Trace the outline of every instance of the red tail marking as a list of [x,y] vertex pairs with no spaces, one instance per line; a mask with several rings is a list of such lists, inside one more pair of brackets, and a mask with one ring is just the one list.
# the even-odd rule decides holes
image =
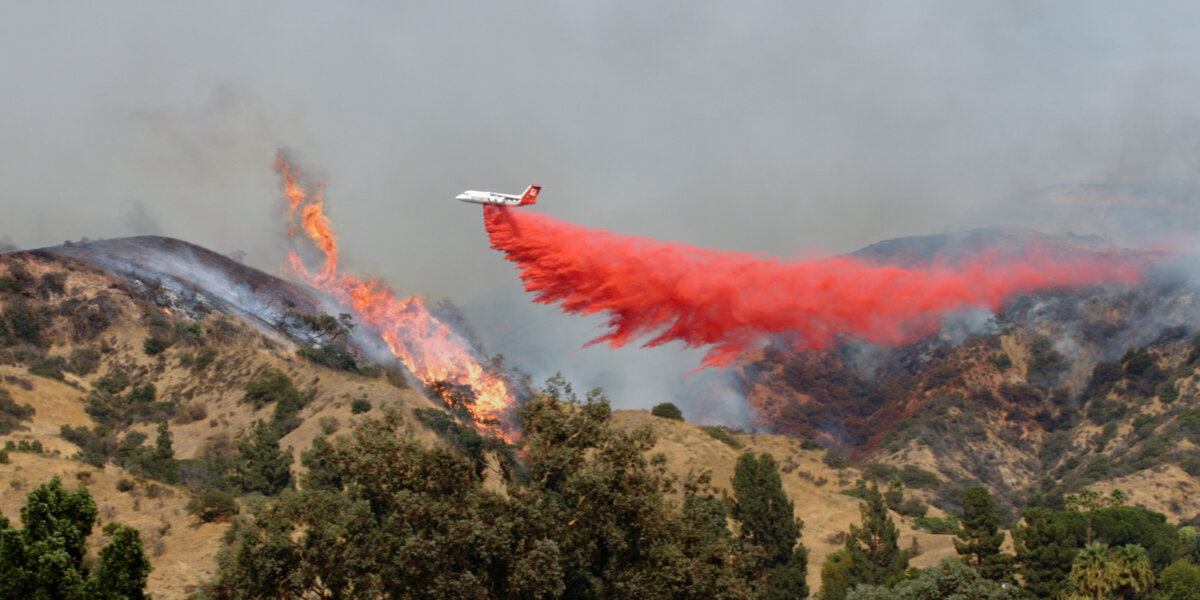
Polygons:
[[521,199],[519,206],[530,205],[536,204],[537,197],[541,189],[541,185],[530,185],[524,193]]

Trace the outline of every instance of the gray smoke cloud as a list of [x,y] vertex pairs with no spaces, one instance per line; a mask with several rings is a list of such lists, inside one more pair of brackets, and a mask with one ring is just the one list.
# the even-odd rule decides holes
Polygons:
[[[1028,193],[1066,183],[1168,182],[1191,189],[1200,152],[1200,43],[1191,26],[1200,14],[1195,4],[884,2],[510,2],[490,4],[453,1],[433,3],[258,2],[218,6],[131,2],[87,6],[22,3],[0,4],[0,115],[0,229],[17,234],[23,247],[149,232],[179,237],[223,253],[244,249],[246,263],[274,272],[283,258],[278,182],[269,167],[278,147],[324,180],[347,267],[384,276],[409,292],[449,296],[465,306],[524,301],[510,265],[488,248],[478,208],[453,201],[466,188],[514,192],[533,182],[546,186],[537,209],[574,222],[698,245],[785,255],[849,251],[880,239],[991,224],[1030,224],[1056,232],[1082,229],[1085,209],[1047,211],[1045,197]],[[504,348],[503,321],[475,324],[491,351],[513,354],[515,366],[534,372],[569,363],[578,379],[631,382],[620,393],[643,394],[649,377],[665,388],[653,397],[691,395],[678,377],[697,363],[679,350],[611,352],[599,347],[562,356],[594,335],[595,324],[526,308],[517,320],[535,337],[553,340],[541,354]]]

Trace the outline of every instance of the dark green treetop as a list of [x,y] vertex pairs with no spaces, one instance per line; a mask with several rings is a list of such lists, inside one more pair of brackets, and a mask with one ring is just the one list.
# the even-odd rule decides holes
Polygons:
[[999,551],[1005,539],[1005,533],[999,530],[1000,520],[992,499],[986,488],[979,486],[972,486],[965,490],[962,497],[964,512],[961,529],[954,543],[957,553],[965,559],[969,565],[977,569],[983,577],[996,581],[1011,582],[1014,558]]
[[30,492],[21,511],[22,529],[14,528],[0,516],[0,600],[142,600],[146,579],[151,568],[136,529],[122,526],[115,530],[112,541],[101,549],[96,574],[92,577],[84,563],[86,540],[94,525],[97,515],[96,504],[84,486],[74,492],[66,491],[57,477]]

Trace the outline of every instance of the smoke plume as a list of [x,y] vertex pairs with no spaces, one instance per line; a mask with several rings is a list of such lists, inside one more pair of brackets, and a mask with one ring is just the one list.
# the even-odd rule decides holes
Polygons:
[[648,348],[679,340],[687,347],[708,348],[702,367],[724,366],[770,334],[785,334],[797,349],[825,349],[852,338],[886,346],[910,343],[936,332],[947,315],[967,308],[998,310],[1013,295],[1049,289],[1078,289],[1107,283],[1132,284],[1140,278],[1140,260],[1121,253],[1075,253],[1033,245],[1018,254],[985,250],[972,258],[933,262],[923,267],[890,266],[852,257],[834,257],[791,261],[629,236],[567,223],[535,212],[486,206],[484,216],[492,246],[518,265],[526,291],[536,294],[535,302],[559,305],[566,314],[606,314],[608,332],[588,343],[619,347],[647,337]]

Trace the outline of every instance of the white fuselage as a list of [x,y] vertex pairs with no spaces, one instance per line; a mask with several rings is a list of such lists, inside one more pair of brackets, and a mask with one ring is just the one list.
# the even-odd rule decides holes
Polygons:
[[508,206],[519,206],[521,203],[521,197],[512,195],[500,194],[491,192],[468,190],[457,196],[458,200],[465,202],[481,204],[492,204]]

